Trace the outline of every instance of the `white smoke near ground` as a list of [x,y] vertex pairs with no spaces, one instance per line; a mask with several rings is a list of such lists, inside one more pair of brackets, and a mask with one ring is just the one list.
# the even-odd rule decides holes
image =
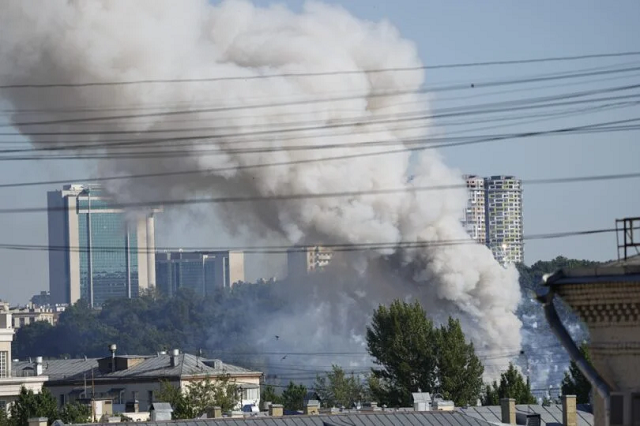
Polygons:
[[[521,298],[515,268],[501,268],[486,247],[473,244],[440,245],[436,243],[469,238],[458,220],[467,200],[464,190],[412,191],[419,186],[463,184],[460,173],[447,167],[434,150],[357,157],[317,162],[324,157],[350,156],[403,148],[407,139],[426,137],[430,123],[426,120],[403,122],[402,118],[429,114],[427,99],[418,93],[425,79],[423,70],[396,72],[363,72],[374,69],[420,67],[416,47],[387,22],[372,23],[356,19],[340,7],[308,2],[299,14],[280,6],[258,8],[245,1],[226,1],[213,5],[204,0],[180,1],[48,1],[5,2],[0,18],[0,84],[101,82],[239,77],[233,80],[70,87],[4,89],[0,93],[14,108],[12,119],[22,133],[45,132],[55,134],[31,136],[35,148],[85,146],[73,155],[108,155],[97,161],[97,176],[198,170],[202,173],[108,182],[108,188],[125,201],[179,200],[201,196],[285,196],[297,194],[406,188],[402,193],[219,204],[211,210],[229,233],[258,241],[275,240],[289,244],[434,243],[420,249],[388,248],[337,255],[335,267],[317,289],[292,288],[290,317],[264,318],[271,327],[285,330],[299,348],[362,348],[364,327],[376,304],[396,298],[418,298],[435,319],[455,315],[480,351],[518,352],[521,324],[514,312]],[[291,74],[327,72],[345,70],[362,72],[305,77]],[[100,121],[68,122],[64,120],[104,116],[119,117]],[[122,140],[139,141],[151,138],[158,140],[123,147]],[[329,149],[299,149],[328,144],[345,144]],[[60,121],[46,125],[17,124],[35,121]],[[383,146],[357,146],[368,141],[385,142]],[[44,151],[41,155],[69,154],[65,151]],[[269,163],[289,163],[270,167],[249,167]],[[274,74],[282,76],[264,79],[254,77]],[[259,147],[263,152],[241,152]],[[303,299],[305,309],[294,308]],[[407,176],[411,161],[413,178]]]

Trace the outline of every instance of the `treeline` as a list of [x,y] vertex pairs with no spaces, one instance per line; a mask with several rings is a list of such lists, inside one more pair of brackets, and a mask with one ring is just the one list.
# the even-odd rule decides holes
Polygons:
[[[99,310],[93,310],[80,301],[62,313],[56,326],[43,322],[37,322],[20,328],[15,335],[13,351],[17,358],[41,356],[50,358],[87,356],[92,357],[106,356],[108,344],[117,343],[119,354],[147,354],[175,348],[212,357],[216,356],[216,352],[207,353],[208,348],[226,352],[225,362],[242,364],[247,358],[234,360],[233,353],[247,353],[255,350],[247,336],[254,335],[256,326],[264,321],[262,314],[284,312],[288,305],[277,283],[236,285],[230,290],[219,290],[215,295],[205,298],[184,289],[170,299],[152,290],[135,299],[110,300]],[[458,322],[452,319],[442,326],[434,325],[419,305],[396,302],[388,307],[382,305],[376,312],[366,334],[369,352],[379,366],[366,377],[354,377],[352,383],[343,378],[337,382],[357,384],[362,389],[346,394],[365,395],[390,406],[411,404],[411,393],[419,390],[441,394],[458,405],[475,404],[478,398],[492,402],[517,388],[523,402],[528,401],[530,393],[523,390],[531,387],[525,382],[521,383],[514,371],[507,371],[510,375],[487,387],[481,380],[483,367],[472,345],[467,342]],[[519,265],[521,287],[527,291],[537,289],[544,274],[563,267],[594,266],[595,262],[572,260],[560,257],[548,262],[538,262],[530,267]],[[329,375],[316,381],[315,389],[337,380]],[[287,395],[299,395],[302,391],[301,385],[292,383]],[[520,308],[540,312],[540,305],[531,301]],[[345,402],[345,397],[333,397],[330,392],[325,394],[329,401]],[[339,378],[344,372],[335,369],[332,374]],[[582,383],[580,377],[570,377],[575,383]]]
[[272,284],[253,285],[244,284],[234,286],[232,290],[219,290],[216,294],[206,298],[188,290],[181,290],[175,297],[167,298],[155,291],[149,291],[135,299],[115,299],[107,301],[100,310],[92,310],[86,303],[79,301],[61,314],[57,324],[53,326],[45,322],[36,322],[18,329],[13,344],[13,355],[22,359],[29,357],[41,356],[50,358],[75,357],[99,357],[108,355],[108,344],[117,343],[119,354],[151,354],[161,350],[179,349],[185,352],[193,353],[210,348],[245,350],[243,336],[248,335],[252,327],[260,323],[259,312],[274,312],[283,308],[285,302],[276,295]]

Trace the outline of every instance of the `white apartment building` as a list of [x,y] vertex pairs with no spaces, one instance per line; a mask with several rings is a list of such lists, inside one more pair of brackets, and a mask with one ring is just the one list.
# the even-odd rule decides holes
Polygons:
[[289,250],[287,254],[288,270],[288,277],[302,277],[312,273],[321,271],[328,266],[332,259],[333,253],[331,249],[320,246],[316,246],[312,247],[294,247]]
[[15,330],[12,325],[12,315],[8,312],[0,312],[0,409],[8,411],[11,405],[18,397],[23,387],[36,393],[40,393],[44,384],[49,378],[45,375],[37,375],[36,372],[42,373],[42,361],[39,357],[35,363],[29,365],[27,370],[13,370],[12,365],[11,346]]
[[485,178],[472,175],[466,175],[465,179],[468,190],[468,202],[462,218],[463,225],[471,237],[479,243],[486,245],[490,248],[496,260],[502,264],[524,262],[523,236],[522,187],[522,181],[512,176],[506,176],[502,175]]
[[486,216],[485,193],[485,178],[473,175],[468,175],[463,178],[465,178],[468,191],[468,203],[463,215],[463,224],[469,235],[476,241],[481,244],[486,244]]
[[517,179],[513,176],[490,176],[485,180],[487,229],[487,236],[486,243],[493,253],[495,258],[502,264],[513,263],[520,263],[524,261],[523,238],[522,184],[521,180]]

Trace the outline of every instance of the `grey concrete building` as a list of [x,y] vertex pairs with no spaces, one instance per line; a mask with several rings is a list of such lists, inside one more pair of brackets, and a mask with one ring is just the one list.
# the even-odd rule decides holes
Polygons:
[[141,290],[155,285],[155,235],[154,214],[160,209],[152,208],[127,215],[123,209],[113,207],[114,202],[99,186],[79,185],[65,185],[62,190],[48,192],[48,223],[50,291],[52,304],[73,303],[82,298],[92,306],[99,306],[111,297],[137,297]]

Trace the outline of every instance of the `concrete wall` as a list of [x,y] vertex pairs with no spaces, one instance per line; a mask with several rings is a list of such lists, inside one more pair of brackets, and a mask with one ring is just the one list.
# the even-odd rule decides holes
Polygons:
[[[622,397],[623,404],[622,423],[611,422],[611,426],[618,424],[629,426],[640,423],[640,399],[634,400],[634,396],[640,394],[640,277],[638,281],[629,280],[622,282],[588,282],[584,284],[563,285],[558,287],[558,293],[580,316],[589,328],[590,338],[590,352],[592,363],[598,372],[609,385],[613,394]],[[596,425],[604,424],[604,401],[596,395],[594,399],[594,416]]]

